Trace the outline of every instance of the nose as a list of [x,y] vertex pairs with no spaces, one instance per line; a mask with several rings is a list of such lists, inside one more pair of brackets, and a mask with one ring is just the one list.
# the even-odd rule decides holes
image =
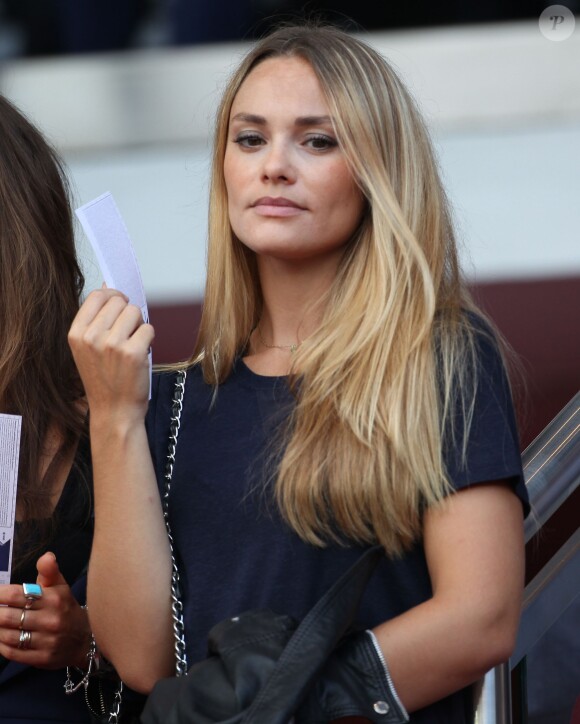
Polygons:
[[291,157],[291,153],[286,143],[282,141],[279,142],[273,141],[266,147],[263,157],[262,180],[265,181],[287,183],[293,183],[296,179],[296,170]]

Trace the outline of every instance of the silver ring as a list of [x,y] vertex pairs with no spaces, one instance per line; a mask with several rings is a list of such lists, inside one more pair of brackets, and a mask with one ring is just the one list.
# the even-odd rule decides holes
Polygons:
[[27,610],[26,608],[23,608],[21,614],[19,628],[22,631],[24,628],[25,619]]
[[20,633],[18,648],[21,649],[26,649],[30,648],[31,642],[31,635],[32,635],[30,631],[22,630]]
[[26,600],[25,609],[30,609],[35,600],[41,599],[43,594],[42,586],[40,584],[32,583],[22,583],[23,593]]

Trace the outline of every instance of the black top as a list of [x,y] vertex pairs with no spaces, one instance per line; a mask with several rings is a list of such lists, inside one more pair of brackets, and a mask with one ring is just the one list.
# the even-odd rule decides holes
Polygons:
[[[72,466],[55,509],[51,524],[49,536],[41,551],[32,559],[26,560],[23,565],[13,570],[11,583],[35,582],[37,577],[36,560],[45,552],[51,550],[56,556],[60,571],[71,586],[85,570],[90,554],[93,532],[92,475],[91,471],[90,444],[88,438],[83,438],[79,443]],[[40,529],[27,524],[28,537],[26,543],[28,547],[35,547],[40,533]],[[22,527],[22,523],[16,522],[15,529],[16,536]]]
[[[84,438],[79,444],[74,461],[55,510],[52,535],[36,556],[12,573],[12,583],[35,582],[37,577],[36,560],[49,549],[55,553],[61,571],[72,589],[73,594],[81,604],[85,602],[86,578],[86,567],[88,563],[93,531],[92,479],[89,440]],[[0,658],[0,724],[89,724],[90,718],[82,689],[69,697],[65,695],[63,687],[66,677],[66,669],[53,670],[39,669]],[[27,531],[33,531],[26,541],[33,546],[36,532],[27,525]]]
[[[250,608],[269,608],[301,619],[328,588],[359,556],[362,548],[330,546],[321,550],[303,542],[282,520],[264,490],[264,462],[271,460],[276,428],[293,404],[285,378],[257,376],[239,359],[230,377],[220,385],[214,400],[214,390],[204,383],[199,365],[189,369],[170,497],[170,519],[181,576],[188,659],[188,665],[204,657],[208,631],[216,622]],[[481,482],[507,479],[527,510],[528,506],[510,394],[501,360],[494,346],[482,337],[480,343],[480,371],[473,423],[464,464],[455,449],[444,456],[452,482],[457,489]],[[379,565],[366,590],[357,618],[357,625],[369,629],[431,598],[431,586],[422,543],[418,543],[400,559],[385,558]],[[173,373],[155,374],[147,426],[157,477],[162,487],[168,440],[169,418],[175,378]],[[466,721],[467,693],[461,692],[412,715],[411,722],[459,723]]]

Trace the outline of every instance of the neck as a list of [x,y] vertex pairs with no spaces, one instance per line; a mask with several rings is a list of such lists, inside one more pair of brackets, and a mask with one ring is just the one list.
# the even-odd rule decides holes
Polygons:
[[263,340],[270,345],[283,346],[289,348],[302,342],[318,328],[324,309],[324,300],[336,273],[337,260],[324,260],[324,262],[291,263],[270,258],[258,257],[258,266],[263,302],[263,312],[259,324],[259,331]]
[[254,372],[264,375],[287,375],[292,370],[297,371],[294,365],[295,353],[303,342],[319,328],[324,310],[324,299],[336,273],[337,262],[327,263],[308,262],[303,264],[290,263],[270,258],[258,257],[258,266],[263,302],[262,314],[257,327],[253,332],[245,362]]

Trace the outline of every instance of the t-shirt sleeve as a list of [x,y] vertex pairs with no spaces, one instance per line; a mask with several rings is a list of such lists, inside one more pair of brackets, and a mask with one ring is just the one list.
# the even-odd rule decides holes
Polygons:
[[506,479],[522,502],[525,516],[529,511],[529,502],[523,474],[519,440],[512,398],[505,368],[497,346],[492,335],[484,329],[477,334],[477,356],[476,385],[472,421],[469,431],[465,454],[463,454],[463,415],[457,411],[454,422],[455,432],[454,444],[448,444],[445,454],[445,463],[450,480],[454,488],[458,490],[480,483]]

